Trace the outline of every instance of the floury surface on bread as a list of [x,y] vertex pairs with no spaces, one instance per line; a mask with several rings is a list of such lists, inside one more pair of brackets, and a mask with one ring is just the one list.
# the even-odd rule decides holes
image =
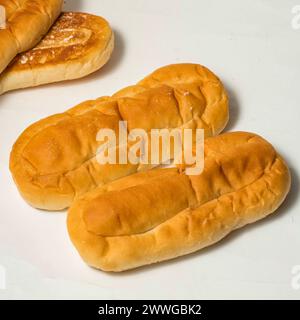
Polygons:
[[79,78],[83,77],[101,68],[109,59],[112,53],[114,46],[114,37],[113,32],[107,21],[100,17],[91,14],[66,12],[61,15],[47,34],[37,46],[26,52],[18,55],[0,76],[0,94],[12,90]]
[[138,164],[101,164],[96,160],[97,151],[101,142],[97,141],[96,136],[100,129],[106,128],[118,131],[119,121],[127,121],[129,130],[137,128],[147,131],[154,129],[168,129],[179,128],[204,129],[206,137],[218,134],[222,131],[228,120],[228,100],[224,87],[218,78],[205,67],[195,64],[176,64],[163,67],[155,71],[137,84],[123,89],[110,97],[103,97],[96,100],[87,101],[61,114],[57,114],[37,122],[25,130],[17,140],[12,149],[10,160],[10,168],[15,182],[21,194],[28,203],[35,207],[48,210],[59,210],[69,207],[75,198],[98,187],[120,178],[140,171],[142,166]]
[[232,231],[263,218],[275,211],[285,199],[290,187],[290,174],[285,162],[269,143],[255,134],[243,132],[233,132],[205,139],[205,169],[199,176],[187,176],[176,168],[154,170],[128,176],[87,193],[75,201],[69,210],[67,223],[70,238],[84,261],[91,266],[106,271],[122,271],[182,256],[213,244],[219,241]]
[[16,55],[32,48],[37,44],[48,31],[61,12],[63,0],[0,0],[0,5],[5,9],[6,17],[6,24],[5,28],[0,30],[0,73],[4,70]]

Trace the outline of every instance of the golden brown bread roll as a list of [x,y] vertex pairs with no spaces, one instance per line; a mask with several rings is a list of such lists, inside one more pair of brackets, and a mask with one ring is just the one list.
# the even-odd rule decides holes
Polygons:
[[233,230],[263,218],[277,209],[284,199],[290,187],[290,176],[288,168],[283,160],[269,143],[255,134],[242,132],[225,133],[205,140],[205,168],[202,174],[197,176],[188,176],[179,172],[178,168],[160,169],[135,174],[121,179],[87,193],[73,203],[69,210],[67,223],[70,238],[84,261],[90,266],[107,271],[121,271],[173,258],[190,253],[215,243],[224,237]]
[[61,12],[63,0],[0,0],[0,5],[3,6],[6,12],[6,28],[0,30],[0,74],[17,54],[30,49],[35,46],[48,31]]
[[92,101],[87,101],[61,114],[57,114],[37,122],[24,131],[14,145],[10,159],[10,169],[20,192],[26,201],[37,208],[52,210],[59,210],[68,207],[75,198],[97,187],[140,170],[141,165],[125,164],[112,164],[100,165],[96,159],[96,151],[100,144],[96,139],[97,132],[103,128],[110,128],[118,131],[119,120],[127,120],[129,131],[133,128],[152,129],[185,127],[190,128],[201,128],[205,130],[206,136],[216,135],[223,129],[228,120],[228,100],[224,89],[219,79],[205,67],[194,64],[178,64],[164,67],[157,70],[136,85],[123,89],[111,97],[105,97]]
[[10,90],[29,87],[66,80],[76,79],[87,75],[101,68],[109,59],[113,50],[114,44],[114,35],[107,21],[100,17],[83,13],[75,13],[70,12],[62,14],[44,38],[37,46],[23,54],[19,54],[8,67],[0,76],[0,94]]

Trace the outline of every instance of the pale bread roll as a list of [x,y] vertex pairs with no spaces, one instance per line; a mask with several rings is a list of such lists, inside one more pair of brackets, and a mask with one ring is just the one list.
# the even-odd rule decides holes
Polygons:
[[95,139],[100,129],[109,128],[118,132],[119,120],[126,120],[128,124],[128,129],[139,128],[146,130],[165,128],[197,128],[204,129],[206,136],[216,135],[224,128],[228,120],[228,100],[224,87],[218,78],[205,67],[194,64],[177,64],[167,66],[157,70],[136,85],[124,89],[111,97],[104,97],[97,100],[84,102],[78,106],[63,113],[52,116],[37,122],[24,131],[16,142],[11,153],[10,162],[10,169],[20,192],[26,201],[34,207],[50,210],[59,210],[68,207],[75,198],[97,187],[140,170],[142,166],[138,164],[110,164],[102,165],[96,160],[96,155],[100,142]]
[[290,177],[289,170],[284,161],[269,143],[255,134],[242,132],[232,132],[205,140],[205,167],[203,173],[197,176],[187,176],[176,168],[158,169],[129,176],[87,193],[73,203],[69,210],[67,224],[70,237],[74,245],[85,262],[91,266],[106,271],[122,271],[188,254],[215,243],[223,238],[232,231],[263,218],[275,211],[283,201],[290,187]]

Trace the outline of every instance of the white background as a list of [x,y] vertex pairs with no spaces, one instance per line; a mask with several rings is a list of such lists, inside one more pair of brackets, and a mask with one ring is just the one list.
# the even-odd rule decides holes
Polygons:
[[[8,93],[0,97],[0,198],[0,265],[5,268],[5,280],[2,268],[0,298],[170,298],[188,298],[192,299],[219,298],[300,298],[300,290],[292,287],[292,267],[300,264],[300,205],[299,201],[300,143],[300,29],[292,29],[292,9],[300,0],[202,1],[196,0],[127,0],[66,0],[66,10],[83,11],[103,16],[111,23],[116,35],[116,48],[111,60],[102,70],[82,80]],[[91,269],[82,262],[69,240],[65,226],[66,214],[41,212],[30,207],[19,196],[8,169],[9,153],[14,142],[23,129],[35,121],[54,113],[61,112],[84,100],[110,94],[127,85],[134,83],[159,66],[177,62],[193,62],[206,65],[219,75],[230,94],[231,118],[227,130],[239,130],[252,131],[262,135],[272,143],[287,160],[292,172],[292,189],[284,205],[271,217],[234,233],[217,245],[187,257],[121,274],[108,274]]]

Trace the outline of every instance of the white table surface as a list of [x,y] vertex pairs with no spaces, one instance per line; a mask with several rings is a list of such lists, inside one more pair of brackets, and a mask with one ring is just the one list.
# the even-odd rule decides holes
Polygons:
[[[100,15],[109,20],[116,34],[116,48],[111,60],[101,71],[82,80],[8,93],[0,97],[0,200],[0,273],[6,271],[6,289],[0,289],[0,298],[88,298],[95,299],[180,298],[184,299],[265,298],[300,299],[300,291],[292,286],[292,267],[300,264],[300,213],[299,190],[300,154],[300,30],[292,27],[292,9],[300,0],[226,0],[180,0],[100,0],[66,0],[66,10],[83,11]],[[256,132],[272,142],[287,160],[292,172],[292,189],[286,201],[276,214],[260,222],[235,232],[219,244],[189,256],[172,261],[121,274],[108,274],[91,269],[82,262],[69,240],[65,224],[66,213],[45,213],[29,207],[18,194],[8,169],[9,153],[14,142],[23,129],[35,121],[54,113],[61,112],[84,100],[110,94],[126,85],[134,83],[159,66],[177,62],[193,62],[206,65],[219,75],[230,94],[231,118],[227,130],[242,130]]]

